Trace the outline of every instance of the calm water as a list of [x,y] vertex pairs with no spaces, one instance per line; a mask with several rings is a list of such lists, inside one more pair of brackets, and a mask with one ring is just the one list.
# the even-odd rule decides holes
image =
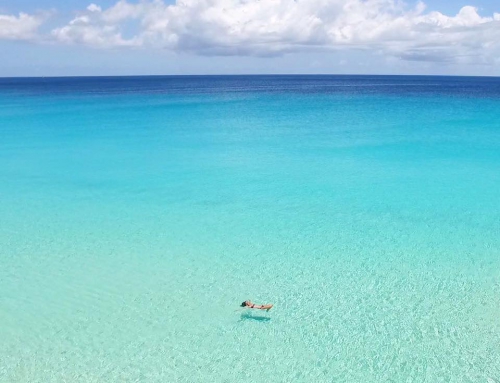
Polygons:
[[[437,382],[500,382],[500,78],[265,76],[261,77],[159,77],[33,79],[0,79],[0,382]],[[276,304],[272,312],[239,311],[238,304],[245,299]]]

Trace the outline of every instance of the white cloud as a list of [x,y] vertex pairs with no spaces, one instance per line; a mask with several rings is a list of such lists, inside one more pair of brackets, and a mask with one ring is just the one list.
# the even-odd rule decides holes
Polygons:
[[[446,61],[451,60],[472,60],[476,55],[478,60],[487,61],[493,59],[499,51],[500,33],[500,16],[497,12],[491,17],[481,17],[475,7],[464,6],[456,16],[449,16],[436,12],[425,13],[425,6],[422,2],[412,9],[395,0],[184,0],[170,6],[160,0],[144,1],[133,3],[122,0],[104,11],[94,3],[88,8],[88,12],[76,18],[66,26],[53,31],[54,37],[65,42],[82,43],[99,47],[116,46],[158,46],[180,51],[189,51],[205,55],[276,55],[288,52],[316,49],[374,49],[410,60]],[[129,20],[138,20],[140,27],[133,38],[123,39],[121,31]]]
[[87,9],[88,11],[93,12],[101,12],[102,10],[102,8],[93,3],[91,4],[87,7]]
[[101,7],[93,3],[88,6],[86,10],[69,22],[66,26],[54,29],[51,33],[53,38],[57,41],[70,44],[82,44],[101,48],[120,47],[132,47],[142,45],[142,41],[138,36],[127,39],[122,36],[120,22],[134,17],[134,9],[139,6],[120,1],[114,6],[104,11]]
[[480,16],[476,8],[469,6],[463,7],[458,14],[451,16],[438,12],[426,12],[423,2],[412,8],[397,0],[179,0],[170,6],[162,0],[143,0],[136,2],[120,0],[115,5],[105,9],[96,4],[91,4],[66,25],[52,30],[51,35],[55,41],[105,48],[114,47],[139,47],[144,46],[191,52],[202,55],[280,55],[288,52],[350,49],[373,50],[406,60],[443,61],[494,63],[500,52],[500,14],[496,13],[489,17]]
[[29,15],[24,13],[20,13],[19,16],[5,15],[0,14],[0,39],[23,40],[28,40],[36,38],[36,32],[38,28],[44,21],[44,16],[39,16]]

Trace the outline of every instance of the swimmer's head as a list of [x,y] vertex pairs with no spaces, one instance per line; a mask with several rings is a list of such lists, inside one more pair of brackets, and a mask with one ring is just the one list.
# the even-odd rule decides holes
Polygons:
[[247,305],[247,301],[243,301],[245,302],[242,302],[240,306],[242,307],[246,307]]

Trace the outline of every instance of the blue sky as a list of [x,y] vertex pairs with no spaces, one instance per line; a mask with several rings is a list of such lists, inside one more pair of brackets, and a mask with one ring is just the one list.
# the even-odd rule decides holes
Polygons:
[[[62,1],[50,0],[3,0],[0,4],[0,10],[10,13],[27,12],[32,12],[37,10],[56,9],[61,12],[70,13],[77,10],[85,9],[92,1],[78,0],[66,0]],[[474,6],[487,13],[500,12],[500,3],[495,0],[476,0],[472,1],[462,0],[430,0],[425,2],[430,9],[439,11],[450,14],[455,13],[464,6],[470,5]],[[114,0],[93,1],[105,9],[113,5],[118,1]],[[415,4],[417,1],[407,1],[408,4]],[[164,3],[172,4],[176,2],[171,0]]]
[[33,76],[165,74],[314,73],[500,75],[500,2],[491,0],[427,0],[424,6],[415,1],[383,0],[231,0],[185,0],[182,5],[167,0],[96,0],[92,1],[70,0],[3,0],[0,4],[0,76]]

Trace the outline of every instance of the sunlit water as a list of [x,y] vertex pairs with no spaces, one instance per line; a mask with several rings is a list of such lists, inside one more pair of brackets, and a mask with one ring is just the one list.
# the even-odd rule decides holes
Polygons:
[[[17,79],[0,79],[0,382],[500,382],[500,79],[417,77],[196,77]],[[269,313],[238,308],[244,299],[276,305]]]

